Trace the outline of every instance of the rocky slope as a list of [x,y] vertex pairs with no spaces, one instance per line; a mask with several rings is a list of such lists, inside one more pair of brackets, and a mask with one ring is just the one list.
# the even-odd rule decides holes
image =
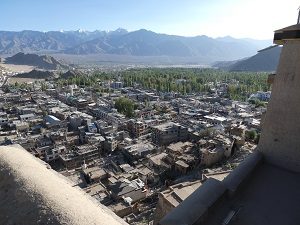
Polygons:
[[269,72],[276,71],[277,66],[278,64],[281,51],[281,47],[273,47],[275,48],[270,48],[263,51],[258,52],[257,54],[249,58],[237,61],[221,62],[217,62],[212,66],[231,71],[242,71],[259,72],[264,71]]
[[63,64],[54,58],[50,56],[46,55],[29,54],[25,54],[20,52],[20,53],[17,54],[11,57],[6,58],[6,63],[10,64],[23,65],[27,65],[34,66],[40,69],[51,70],[66,69],[69,67],[68,66]]
[[23,78],[40,79],[50,80],[58,77],[56,73],[49,71],[33,70],[27,73],[24,73],[18,74],[14,77]]

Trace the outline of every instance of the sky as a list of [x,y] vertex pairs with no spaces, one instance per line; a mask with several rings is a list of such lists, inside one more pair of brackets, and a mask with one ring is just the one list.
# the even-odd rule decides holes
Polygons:
[[0,30],[10,31],[31,30],[41,31],[60,30],[76,30],[80,29],[92,31],[95,30],[114,30],[118,28],[122,28],[132,31],[140,29],[145,29],[160,33],[172,34],[186,36],[206,35],[212,37],[222,37],[227,35],[238,38],[272,39],[274,30],[282,28],[296,23],[300,1],[298,0],[287,0],[283,1],[273,0],[0,0]]

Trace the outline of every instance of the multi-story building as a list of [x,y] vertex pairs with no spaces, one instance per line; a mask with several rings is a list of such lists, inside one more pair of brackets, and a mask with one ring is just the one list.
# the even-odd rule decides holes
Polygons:
[[140,142],[142,143],[138,143],[124,147],[123,150],[124,154],[131,160],[133,161],[142,158],[151,153],[155,150],[155,148],[151,143],[147,142]]
[[188,137],[188,130],[186,127],[179,125],[181,124],[170,122],[168,122],[163,124],[152,127],[152,141],[156,144],[161,146],[165,146],[170,144],[174,142],[182,141],[186,141]]
[[60,154],[61,154],[66,151],[66,150],[65,146],[57,146],[57,147],[50,149],[46,150],[45,153],[45,161],[48,162],[58,159]]
[[129,120],[127,124],[127,128],[130,133],[133,137],[139,137],[143,135],[147,132],[147,127],[149,127],[145,123],[141,121],[137,121],[132,119],[133,120]]
[[118,81],[111,83],[110,87],[114,89],[119,89],[123,88],[123,83]]
[[59,155],[59,158],[64,166],[68,169],[72,169],[80,167],[84,164],[88,164],[95,160],[99,159],[100,155],[100,151],[98,147],[90,145],[82,145],[80,146],[76,146],[74,150],[66,153],[64,154]]

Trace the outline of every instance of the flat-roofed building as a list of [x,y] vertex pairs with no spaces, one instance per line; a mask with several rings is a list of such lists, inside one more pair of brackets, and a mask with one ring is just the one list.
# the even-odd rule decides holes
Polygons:
[[188,131],[187,127],[185,127],[177,123],[169,122],[155,126],[152,127],[152,141],[156,144],[160,146],[165,146],[175,142],[182,141],[186,141],[188,137]]
[[148,128],[147,124],[141,121],[129,120],[127,124],[127,128],[130,134],[134,137],[139,137],[143,135],[147,132],[147,128]]
[[76,146],[74,150],[63,153],[65,154],[59,154],[59,158],[63,165],[68,169],[72,169],[76,168],[84,166],[82,165],[91,163],[95,160],[98,160],[100,157],[100,150],[98,147],[91,145],[82,145],[80,146]]
[[131,145],[127,146],[122,149],[124,153],[125,154],[127,155],[129,159],[133,161],[136,160],[143,158],[150,154],[155,150],[155,146],[152,143],[148,142],[141,142]]
[[36,118],[36,115],[32,113],[28,114],[24,114],[19,116],[20,120],[22,121],[26,121]]
[[48,162],[55,160],[57,160],[58,159],[60,154],[62,154],[66,151],[66,147],[64,146],[55,146],[57,147],[47,149],[45,152],[45,161]]
[[197,181],[189,182],[185,182],[173,185],[158,194],[158,201],[154,217],[154,223],[155,225],[166,215],[173,209],[176,207],[197,189],[201,186],[201,182],[202,181],[198,180]]

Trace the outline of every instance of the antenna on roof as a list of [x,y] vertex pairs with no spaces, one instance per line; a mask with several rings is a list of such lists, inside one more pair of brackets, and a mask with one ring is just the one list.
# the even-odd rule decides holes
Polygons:
[[300,24],[300,6],[298,9],[298,12],[299,10],[298,15],[297,24]]

